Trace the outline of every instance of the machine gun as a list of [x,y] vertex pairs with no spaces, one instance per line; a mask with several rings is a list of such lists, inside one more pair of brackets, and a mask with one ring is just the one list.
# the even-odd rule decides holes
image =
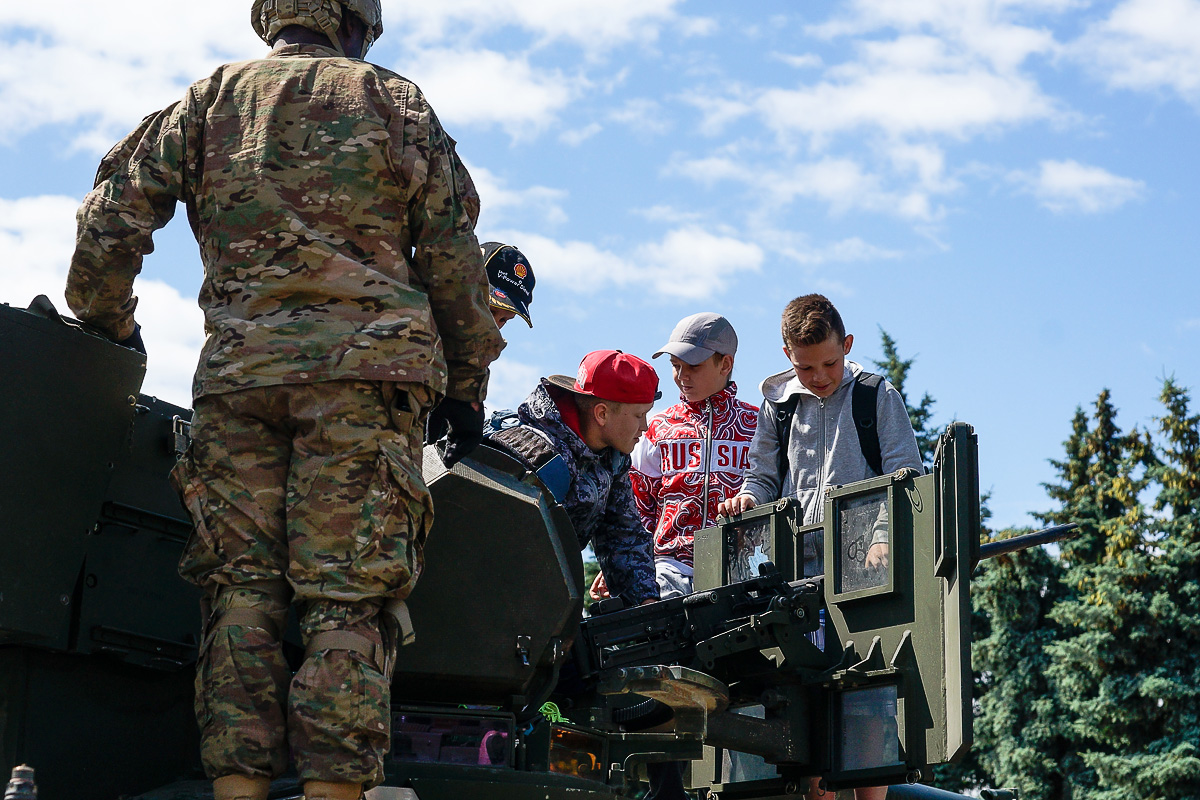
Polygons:
[[[933,796],[936,790],[902,784],[927,779],[932,766],[958,757],[971,742],[970,575],[981,556],[976,441],[970,427],[958,422],[943,435],[931,475],[902,472],[830,490],[822,526],[803,527],[790,500],[757,509],[697,534],[694,596],[616,612],[602,606],[583,622],[583,569],[579,544],[565,512],[534,470],[515,454],[487,444],[448,470],[434,447],[425,448],[424,474],[437,514],[425,548],[426,568],[409,604],[418,640],[401,651],[393,685],[392,744],[384,785],[372,790],[369,800],[567,800],[614,800],[629,796],[640,763],[691,759],[691,784],[711,798],[774,798],[802,792],[810,775],[831,787],[894,783],[894,797]],[[114,800],[116,796],[197,800],[205,796],[191,713],[191,683],[198,638],[197,594],[173,569],[191,524],[167,483],[167,473],[186,444],[189,412],[139,393],[145,359],[58,316],[45,302],[28,311],[0,305],[0,455],[6,478],[0,485],[0,768],[35,766],[42,800]],[[889,559],[881,571],[865,567],[867,546],[886,541]],[[673,730],[646,731],[648,713],[669,708]],[[299,785],[284,778],[273,786],[273,799],[299,798]],[[822,555],[825,567],[804,574],[805,553]],[[303,653],[294,625],[284,652]]]

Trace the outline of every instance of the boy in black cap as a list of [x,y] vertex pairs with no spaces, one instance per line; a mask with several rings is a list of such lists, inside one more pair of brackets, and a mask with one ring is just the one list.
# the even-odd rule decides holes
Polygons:
[[481,246],[490,287],[489,304],[491,312],[498,328],[502,328],[507,321],[519,316],[532,328],[532,324],[528,308],[532,301],[532,294],[535,284],[535,278],[527,258],[516,247],[498,242],[487,242]]

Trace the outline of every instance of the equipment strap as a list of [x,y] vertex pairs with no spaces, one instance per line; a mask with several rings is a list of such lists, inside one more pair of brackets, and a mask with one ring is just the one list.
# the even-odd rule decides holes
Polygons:
[[328,650],[340,650],[356,652],[362,655],[373,663],[377,662],[376,645],[369,639],[359,634],[347,631],[321,631],[310,637],[305,652],[305,659],[318,652]]
[[212,627],[213,632],[223,627],[236,626],[254,627],[262,629],[269,633],[273,639],[279,640],[279,630],[269,615],[259,609],[235,607],[225,611]]
[[383,606],[382,612],[394,620],[399,631],[399,646],[405,646],[415,641],[415,632],[409,610],[405,601],[392,599]]

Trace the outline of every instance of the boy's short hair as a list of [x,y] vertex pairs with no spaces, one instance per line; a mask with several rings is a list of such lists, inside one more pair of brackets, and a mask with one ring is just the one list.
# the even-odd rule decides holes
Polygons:
[[839,342],[844,341],[846,336],[845,328],[839,312],[825,296],[818,294],[809,294],[794,299],[786,307],[782,315],[781,330],[784,346],[806,346],[819,344],[825,341],[832,335],[836,335]]
[[620,411],[626,404],[593,396],[580,394],[572,394],[571,396],[575,403],[580,415],[581,420],[586,420],[585,424],[590,424],[593,418],[592,413],[595,408],[601,404],[607,405],[612,413],[620,413]]

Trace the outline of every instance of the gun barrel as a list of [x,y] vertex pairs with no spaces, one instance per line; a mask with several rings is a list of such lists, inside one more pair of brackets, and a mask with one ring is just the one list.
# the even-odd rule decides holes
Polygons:
[[1049,543],[1075,538],[1079,535],[1077,524],[1073,523],[1055,526],[1038,531],[1009,538],[981,545],[979,551],[980,561],[1017,551]]

